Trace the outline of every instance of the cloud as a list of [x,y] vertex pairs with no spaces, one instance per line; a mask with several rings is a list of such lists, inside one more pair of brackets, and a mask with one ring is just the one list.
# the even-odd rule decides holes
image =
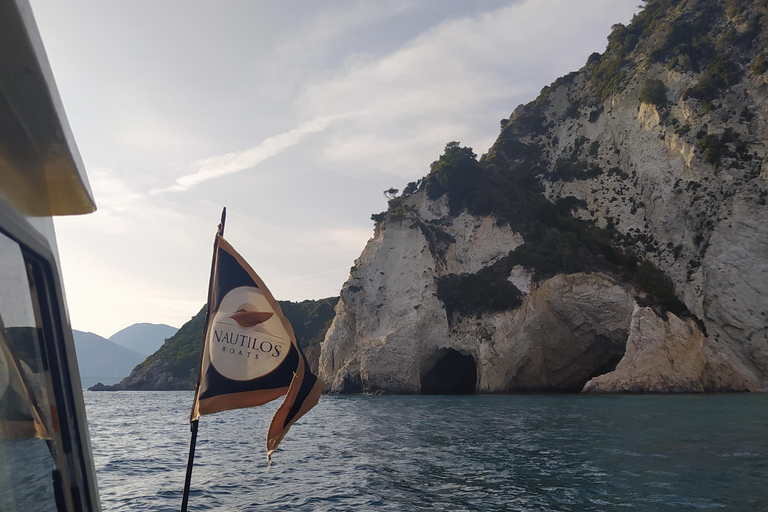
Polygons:
[[323,158],[337,165],[337,171],[345,172],[341,164],[350,164],[349,173],[358,174],[361,168],[373,168],[401,178],[409,178],[418,173],[427,171],[429,163],[437,158],[438,152],[447,141],[457,139],[462,140],[469,135],[466,125],[451,122],[435,123],[414,121],[407,129],[400,128],[400,134],[388,133],[380,129],[361,129],[359,122],[353,126],[339,127],[322,150]]
[[487,150],[486,143],[498,134],[498,124],[492,120],[506,117],[517,104],[533,100],[542,87],[560,75],[582,66],[591,51],[602,51],[611,24],[630,15],[635,8],[631,3],[612,0],[530,0],[475,16],[447,20],[421,34],[397,50],[379,58],[362,54],[352,55],[334,75],[309,85],[295,101],[294,110],[316,117],[357,113],[334,127],[322,152],[324,159],[349,173],[359,173],[360,169],[403,176],[413,176],[425,171],[428,163],[436,158],[446,142],[456,140],[475,147],[477,154]]
[[204,182],[217,178],[249,169],[272,157],[277,155],[286,149],[298,143],[307,135],[323,131],[334,121],[345,116],[336,116],[330,115],[302,123],[297,127],[264,140],[259,145],[245,150],[227,153],[223,155],[196,161],[193,167],[197,167],[197,171],[177,178],[174,185],[164,188],[151,190],[150,194],[154,195],[167,192],[181,192],[186,191]]
[[99,211],[124,211],[129,209],[138,201],[145,196],[130,189],[126,183],[121,179],[117,177],[117,173],[114,170],[105,168],[95,168],[90,170],[89,175],[89,180],[94,194],[98,199]]
[[[184,210],[172,201],[156,201],[149,195],[136,192],[127,179],[121,179],[119,170],[100,169],[89,172],[98,207],[95,213],[84,216],[67,216],[54,218],[58,246],[71,318],[74,325],[106,336],[134,322],[161,322],[181,325],[202,305],[210,261],[210,243],[215,221],[200,218],[209,212],[197,205],[199,212]],[[157,301],[165,301],[164,309],[155,308]],[[215,213],[211,212],[210,217],[215,219]],[[131,176],[123,171],[122,176]]]
[[308,86],[297,101],[296,109],[312,116],[324,116],[331,112],[367,111],[371,116],[386,120],[404,116],[424,115],[436,111],[456,111],[471,96],[472,102],[509,95],[511,86],[498,75],[517,61],[525,62],[514,49],[515,44],[524,43],[525,34],[520,33],[519,7],[514,6],[478,17],[446,21],[416,38],[397,51],[377,59],[364,55],[352,55],[333,78]]
[[329,4],[320,12],[311,16],[298,26],[292,32],[285,36],[274,51],[275,61],[282,61],[286,58],[290,58],[292,63],[297,59],[304,61],[318,58],[318,54],[329,51],[332,46],[333,41],[355,30],[407,12],[414,7],[408,2],[401,0],[390,1],[374,0],[361,0],[350,5],[336,6]]
[[[395,51],[380,57],[362,53],[349,54],[340,67],[305,84],[292,104],[298,121],[295,128],[266,139],[254,147],[199,160],[169,187],[151,189],[150,194],[187,191],[206,181],[250,169],[300,143],[310,134],[325,132],[325,136],[310,149],[340,174],[379,173],[409,178],[424,172],[428,163],[436,158],[446,142],[456,139],[475,148],[477,153],[484,153],[486,143],[498,133],[498,125],[487,119],[506,117],[517,103],[532,100],[543,86],[559,75],[581,66],[590,51],[604,48],[606,33],[620,11],[632,12],[628,1],[617,8],[615,0],[529,0],[477,15],[444,21],[414,38]],[[379,9],[369,2],[360,2],[338,19],[326,12],[312,18],[317,21],[329,17],[336,21],[312,24],[323,43],[380,18],[402,11],[404,3],[393,3],[386,9]],[[293,44],[287,44],[279,50],[292,52]]]

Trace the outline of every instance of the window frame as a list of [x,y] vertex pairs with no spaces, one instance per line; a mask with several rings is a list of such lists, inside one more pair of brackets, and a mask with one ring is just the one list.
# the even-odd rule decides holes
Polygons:
[[60,488],[55,491],[63,493],[64,503],[59,504],[75,511],[99,512],[101,509],[78,367],[76,357],[74,341],[68,318],[56,255],[46,238],[0,197],[0,232],[19,245],[25,263],[31,267],[35,287],[30,291],[39,308],[41,352],[46,360],[52,381],[53,401],[56,405],[66,467],[57,467],[62,474],[61,482],[69,482],[69,488]]

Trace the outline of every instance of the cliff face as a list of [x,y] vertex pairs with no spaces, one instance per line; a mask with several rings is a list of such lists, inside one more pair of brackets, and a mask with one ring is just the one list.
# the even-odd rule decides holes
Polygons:
[[374,235],[352,270],[321,352],[320,370],[331,391],[439,392],[451,380],[474,379],[474,390],[489,392],[532,390],[580,390],[603,392],[646,392],[768,390],[768,172],[766,168],[768,129],[768,11],[764,2],[701,1],[650,1],[629,27],[615,26],[605,54],[591,56],[584,68],[545,87],[538,99],[513,111],[495,145],[477,162],[467,157],[471,150],[449,144],[426,178],[408,186],[377,219]]

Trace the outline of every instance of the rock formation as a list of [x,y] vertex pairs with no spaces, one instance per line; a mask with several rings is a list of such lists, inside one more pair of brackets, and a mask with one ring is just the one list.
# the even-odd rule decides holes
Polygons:
[[651,0],[629,26],[615,25],[605,53],[590,56],[585,67],[554,82],[532,103],[520,106],[503,122],[500,138],[478,162],[470,150],[452,142],[424,179],[408,185],[401,196],[391,199],[388,211],[375,215],[374,235],[352,269],[321,352],[320,372],[332,392],[570,391],[609,392],[768,391],[768,148],[768,13],[764,2],[704,0],[674,2]]
[[584,388],[585,392],[642,392],[662,393],[683,391],[690,392],[742,391],[749,389],[744,377],[745,369],[739,368],[735,358],[727,358],[711,345],[692,320],[683,320],[670,313],[667,321],[662,320],[649,308],[636,307],[632,315],[629,337],[626,342],[626,353],[614,372],[596,377],[589,381]]

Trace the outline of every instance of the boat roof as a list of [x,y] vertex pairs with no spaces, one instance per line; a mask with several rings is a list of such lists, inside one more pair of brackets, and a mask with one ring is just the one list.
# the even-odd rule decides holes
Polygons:
[[91,213],[97,209],[87,176],[65,113],[30,5],[27,0],[0,1],[0,118],[0,193],[9,204],[25,216],[40,217]]

